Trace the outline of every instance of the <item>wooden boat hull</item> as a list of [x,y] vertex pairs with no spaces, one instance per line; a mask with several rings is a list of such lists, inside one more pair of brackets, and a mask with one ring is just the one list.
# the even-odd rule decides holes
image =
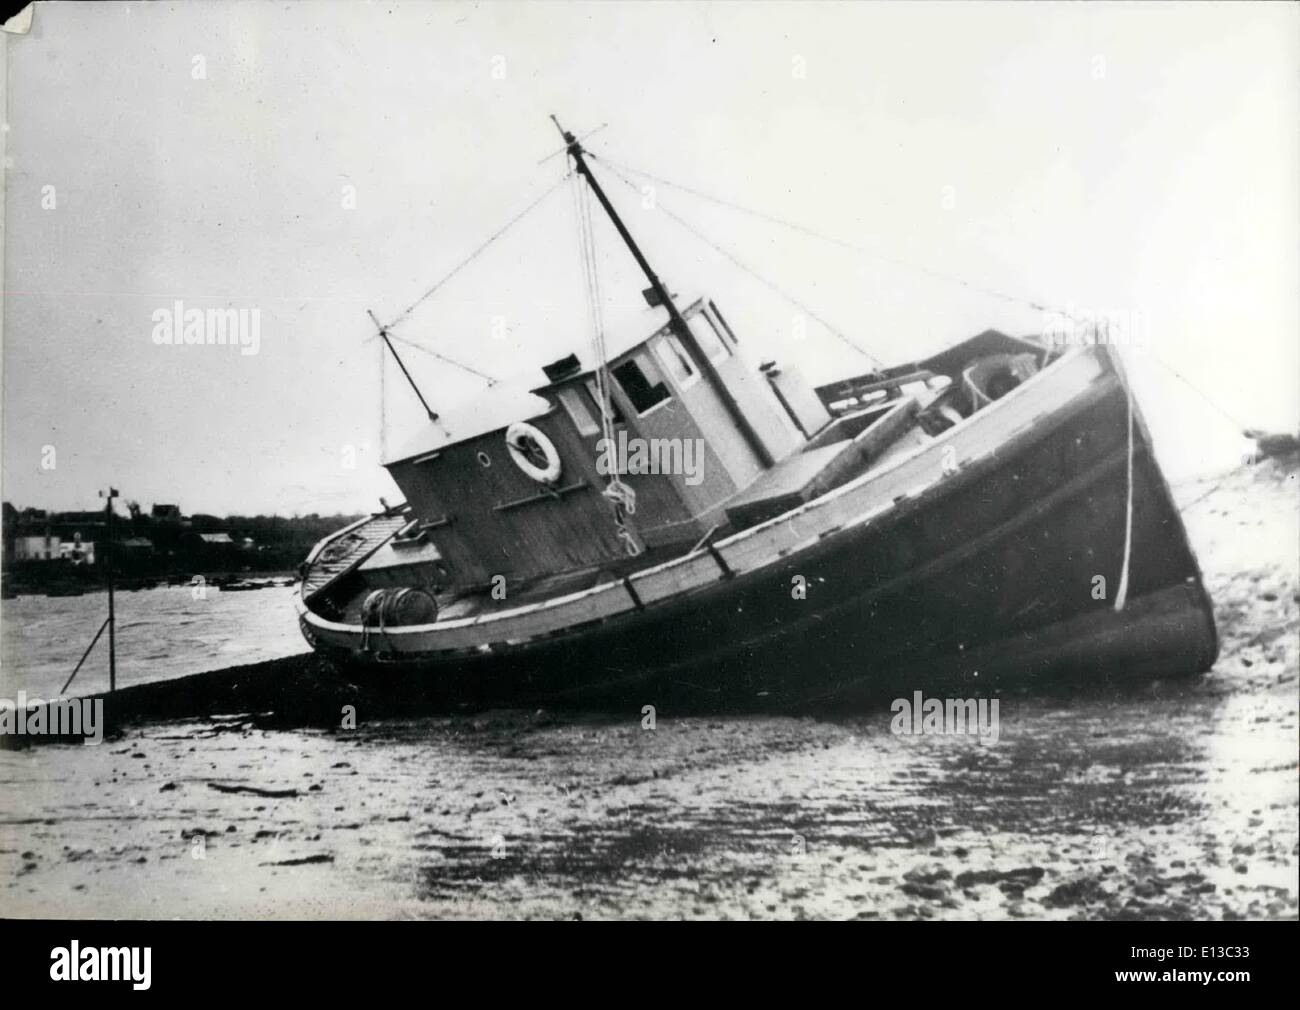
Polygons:
[[[592,620],[530,636],[512,637],[507,620],[457,630],[459,647],[446,649],[448,628],[394,628],[378,642],[302,608],[303,633],[318,650],[394,688],[430,698],[528,704],[562,701],[682,707],[817,708],[940,690],[983,693],[1009,684],[1195,674],[1209,669],[1218,652],[1212,609],[1180,519],[1116,359],[1100,347],[1079,350],[914,454],[789,514],[731,538],[677,566],[680,591],[654,595],[666,575],[654,571],[614,589],[631,601],[614,612],[591,605]],[[1129,542],[1125,605],[1116,608]],[[685,573],[709,567],[703,585]],[[472,649],[462,645],[471,631],[481,639]]]

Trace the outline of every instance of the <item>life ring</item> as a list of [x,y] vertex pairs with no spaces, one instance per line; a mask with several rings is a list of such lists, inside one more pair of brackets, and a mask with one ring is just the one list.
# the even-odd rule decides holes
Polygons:
[[514,462],[523,472],[537,482],[550,485],[558,481],[562,468],[560,456],[553,443],[546,434],[532,424],[525,422],[514,422],[507,428],[505,438],[507,447]]

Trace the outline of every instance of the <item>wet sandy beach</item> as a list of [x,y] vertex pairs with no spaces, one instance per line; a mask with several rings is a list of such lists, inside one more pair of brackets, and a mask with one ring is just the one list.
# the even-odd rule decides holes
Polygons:
[[248,715],[141,724],[98,747],[52,746],[0,753],[0,913],[12,915],[206,917],[1196,918],[1297,918],[1297,717],[1300,663],[1296,469],[1269,462],[1178,493],[1217,610],[1222,657],[1207,677],[1048,698],[1002,696],[1000,741],[991,747],[972,737],[907,737],[891,734],[888,707],[836,719],[752,717],[680,718],[661,712],[652,731],[637,710],[598,716],[516,710],[366,723],[351,729],[275,729]]

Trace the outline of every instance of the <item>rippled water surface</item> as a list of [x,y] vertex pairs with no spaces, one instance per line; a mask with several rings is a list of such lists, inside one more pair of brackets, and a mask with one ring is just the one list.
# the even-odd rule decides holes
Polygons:
[[[308,649],[299,631],[293,604],[294,587],[277,587],[230,593],[209,586],[200,598],[187,586],[116,593],[117,645],[117,681],[118,687],[288,656]],[[75,597],[22,596],[3,602],[3,633],[0,637],[0,695],[12,698],[21,688],[31,696],[50,697],[58,692],[107,615],[107,593],[97,592]],[[68,694],[94,693],[108,689],[107,636],[106,632],[71,686]]]

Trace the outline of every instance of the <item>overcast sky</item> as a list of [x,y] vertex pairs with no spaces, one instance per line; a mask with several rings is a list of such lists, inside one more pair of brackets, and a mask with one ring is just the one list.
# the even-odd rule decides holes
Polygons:
[[[3,377],[3,497],[20,505],[88,508],[107,481],[141,503],[178,502],[187,513],[358,511],[395,492],[380,467],[379,352],[366,309],[388,321],[567,171],[550,113],[581,134],[599,156],[863,246],[860,254],[758,221],[658,184],[651,200],[605,172],[608,189],[673,291],[713,293],[749,350],[794,365],[817,382],[865,369],[866,359],[765,285],[753,282],[665,214],[676,213],[859,344],[884,360],[902,361],[993,326],[1024,334],[1042,327],[1041,312],[979,291],[1007,292],[1033,302],[1146,320],[1153,352],[1127,355],[1162,457],[1173,477],[1226,466],[1242,448],[1231,422],[1154,360],[1157,355],[1243,423],[1293,429],[1297,422],[1300,8],[1293,4],[1072,5],[340,3],[39,4],[30,34],[7,36]],[[496,377],[541,380],[540,364],[589,345],[571,191],[565,184],[393,331]],[[258,354],[223,346],[156,346],[153,313],[176,303],[261,311]],[[635,331],[654,322],[628,255],[600,223],[601,278],[611,327]],[[474,376],[399,344],[434,408],[454,406],[484,387]],[[392,365],[386,370],[388,442],[398,445],[425,421]]]

